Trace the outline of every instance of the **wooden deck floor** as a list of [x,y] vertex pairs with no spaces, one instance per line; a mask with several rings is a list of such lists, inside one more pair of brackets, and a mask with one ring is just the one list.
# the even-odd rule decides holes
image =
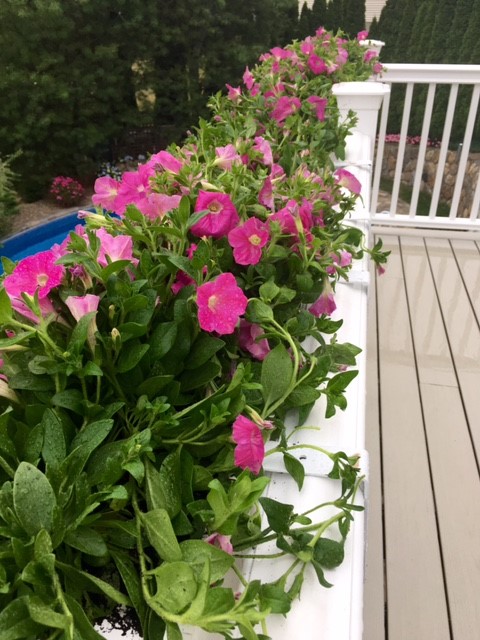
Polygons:
[[375,278],[370,296],[367,407],[367,449],[370,453],[370,469],[364,621],[364,640],[480,640],[480,244],[474,241],[386,236],[383,243],[392,251],[385,275]]

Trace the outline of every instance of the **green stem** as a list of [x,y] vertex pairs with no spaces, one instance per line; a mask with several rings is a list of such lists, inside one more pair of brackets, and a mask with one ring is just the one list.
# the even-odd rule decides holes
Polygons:
[[8,475],[13,479],[15,475],[15,471],[13,469],[1,455],[0,458],[0,465],[7,474]]
[[235,563],[232,566],[232,568],[235,573],[244,587],[246,587],[248,586],[248,582],[246,580],[243,575],[238,568]]
[[280,553],[268,554],[239,554],[235,553],[235,557],[237,558],[248,559],[267,559],[278,558],[282,557],[286,555],[285,552],[278,552]]

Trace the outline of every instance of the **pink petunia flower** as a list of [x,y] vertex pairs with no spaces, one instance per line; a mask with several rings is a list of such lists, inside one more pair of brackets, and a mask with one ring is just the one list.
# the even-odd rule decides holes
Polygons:
[[11,301],[12,307],[16,312],[32,321],[34,324],[38,324],[41,319],[53,313],[56,313],[52,303],[49,298],[39,299],[40,316],[38,316],[27,306],[23,300],[14,297]]
[[237,211],[229,195],[215,192],[200,191],[195,206],[195,212],[208,210],[210,212],[191,227],[191,232],[198,237],[206,236],[214,238],[220,238],[226,236],[230,230],[238,224],[239,219]]
[[325,112],[328,101],[326,98],[315,96],[310,96],[307,100],[307,102],[315,106],[316,111],[316,115],[319,121],[325,121]]
[[198,287],[197,292],[198,318],[200,326],[203,330],[210,332],[214,331],[221,335],[232,334],[240,317],[245,311],[249,301],[237,283],[233,274],[227,272],[221,274],[217,278]]
[[254,77],[247,66],[243,75],[243,81],[246,86],[248,90],[251,90],[255,83]]
[[91,294],[87,294],[83,296],[69,296],[65,301],[65,303],[74,318],[77,322],[85,315],[93,311],[97,311],[100,300],[99,296]]
[[215,164],[225,170],[230,170],[233,164],[241,164],[241,157],[238,153],[234,145],[230,144],[223,147],[216,147],[215,151],[217,158]]
[[309,307],[309,312],[318,317],[322,315],[331,315],[335,311],[336,307],[335,303],[332,289],[330,283],[326,280],[324,290],[320,296],[314,304]]
[[180,205],[181,195],[169,195],[158,193],[151,193],[143,200],[136,205],[143,215],[151,220],[155,220],[159,218],[163,218],[167,213],[177,208]]
[[120,216],[124,214],[128,205],[133,204],[138,206],[143,200],[145,200],[151,191],[150,186],[150,179],[154,173],[153,167],[145,165],[140,165],[137,171],[133,172],[125,172],[122,177],[122,180],[118,189],[118,194],[114,205],[116,213]]
[[25,258],[19,262],[12,273],[5,278],[4,283],[5,290],[11,298],[21,299],[22,293],[26,293],[33,296],[37,290],[39,299],[43,299],[47,297],[51,290],[60,285],[63,279],[65,272],[65,267],[62,265],[56,265],[57,256],[50,249]]
[[[337,253],[339,254],[335,253],[329,254],[335,264],[337,264],[341,267],[345,267],[350,265],[352,261],[352,257],[351,253],[345,250],[341,250]],[[327,273],[330,275],[334,275],[336,271],[335,266],[332,265],[326,268]]]
[[166,151],[162,150],[156,154],[152,155],[149,160],[144,166],[150,169],[156,169],[159,167],[163,170],[175,174],[179,173],[183,166],[183,162],[181,161],[170,153]]
[[226,85],[226,86],[228,90],[227,98],[233,102],[238,102],[241,97],[241,88],[239,87],[232,87],[231,85],[227,84]]
[[239,335],[239,345],[242,350],[247,351],[257,359],[263,361],[270,351],[270,347],[267,339],[260,336],[264,336],[264,332],[261,326],[242,319],[240,320]]
[[244,416],[240,415],[236,419],[233,425],[232,434],[233,439],[236,444],[234,455],[235,465],[243,469],[248,469],[257,475],[261,469],[265,455],[265,448],[261,430],[258,425]]
[[279,125],[283,123],[286,119],[288,117],[293,114],[299,109],[301,105],[301,101],[297,98],[294,97],[282,96],[277,101],[274,108],[271,113],[271,118],[275,120]]
[[321,58],[315,54],[311,54],[308,59],[307,63],[312,72],[316,75],[320,75],[328,72],[328,68],[326,62]]
[[257,136],[254,140],[253,150],[258,151],[262,156],[263,165],[264,164],[268,166],[273,164],[273,159],[272,150],[269,142],[261,136]]
[[228,235],[228,242],[233,248],[233,255],[236,263],[243,265],[252,265],[256,264],[260,261],[262,254],[262,248],[268,243],[270,236],[268,226],[257,218],[251,217],[246,223],[231,230]]
[[338,169],[334,172],[334,176],[337,184],[338,185],[347,189],[353,193],[359,195],[361,191],[361,184],[357,178],[351,173],[345,169]]
[[211,545],[219,548],[225,552],[231,555],[233,554],[233,546],[231,542],[231,536],[222,534],[216,532],[205,538],[204,537],[204,541]]
[[369,32],[365,30],[358,32],[356,37],[358,42],[360,42],[368,38],[368,34]]
[[271,176],[267,176],[265,180],[259,193],[259,203],[271,210],[274,210],[275,204],[274,206],[273,188]]
[[118,193],[120,183],[109,176],[106,176],[97,178],[94,184],[94,189],[95,193],[92,197],[92,201],[95,206],[99,206],[109,211],[114,211],[115,203]]
[[100,248],[98,256],[98,263],[105,268],[108,264],[107,256],[111,262],[122,260],[128,260],[134,265],[138,264],[138,259],[133,258],[133,240],[131,236],[123,235],[111,236],[106,230],[101,228],[96,231],[96,235],[100,241]]
[[367,63],[371,61],[373,59],[378,57],[378,52],[374,50],[367,50],[364,55],[363,59],[365,63]]

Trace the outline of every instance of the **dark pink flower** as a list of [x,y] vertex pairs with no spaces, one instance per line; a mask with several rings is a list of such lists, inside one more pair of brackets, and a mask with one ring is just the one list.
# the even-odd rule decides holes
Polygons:
[[279,125],[283,123],[287,117],[293,114],[299,109],[301,105],[301,101],[297,98],[293,97],[281,96],[277,101],[271,113],[272,119],[276,120]]
[[95,206],[99,206],[109,211],[114,211],[115,201],[117,197],[120,184],[119,182],[108,176],[97,178],[94,184],[94,189],[95,193],[92,197],[92,201]]
[[269,175],[265,180],[259,193],[259,202],[264,206],[274,211],[273,184]]
[[248,67],[249,66],[247,66],[243,75],[243,81],[247,88],[247,89],[251,90],[254,85],[255,81],[253,76]]
[[[341,267],[345,267],[350,265],[352,261],[352,257],[351,253],[345,250],[341,250],[337,253],[331,253],[330,256],[335,264],[337,264]],[[336,271],[335,266],[329,266],[326,270],[329,275],[333,275]]]
[[226,84],[228,90],[227,98],[236,103],[241,97],[241,88],[239,87],[234,87],[230,86],[232,85]]
[[261,430],[258,425],[244,416],[240,415],[236,419],[233,425],[232,434],[233,439],[236,444],[234,455],[235,465],[243,469],[248,469],[257,475],[261,469],[265,455],[265,448]]
[[195,212],[208,210],[210,212],[191,227],[191,232],[198,237],[206,236],[216,238],[225,237],[230,230],[238,224],[239,219],[237,211],[229,195],[215,192],[200,191],[195,206]]
[[4,287],[10,298],[22,299],[22,292],[32,296],[38,291],[38,296],[40,300],[46,298],[52,289],[60,285],[63,279],[65,272],[65,266],[55,264],[57,257],[53,251],[47,250],[25,258],[19,262],[11,274],[7,276],[4,281]]
[[234,275],[227,272],[221,274],[217,278],[198,287],[197,292],[198,318],[200,326],[203,330],[210,332],[214,331],[222,335],[233,333],[240,317],[246,310],[248,300],[242,290],[237,284]]
[[257,359],[261,361],[267,356],[270,351],[270,347],[267,339],[261,337],[265,335],[262,327],[256,324],[251,323],[243,319],[240,320],[239,335],[239,345],[242,350],[247,351]]
[[361,191],[361,184],[355,176],[351,173],[345,169],[337,169],[334,174],[335,180],[338,185],[347,189],[353,193],[359,195]]
[[360,42],[368,38],[368,31],[364,30],[359,32],[358,32],[356,37],[358,42]]
[[154,173],[154,168],[146,165],[140,165],[137,171],[133,172],[125,172],[122,177],[122,180],[118,189],[118,194],[115,200],[115,212],[119,215],[123,215],[128,205],[133,204],[138,206],[143,200],[145,200],[151,191],[150,186],[150,179]]
[[308,59],[307,63],[312,72],[316,75],[327,73],[328,70],[326,62],[321,58],[315,54],[311,54]]
[[378,74],[382,73],[383,69],[383,65],[379,62],[377,62],[373,65],[373,69],[372,69],[374,74]]
[[231,230],[228,235],[228,242],[233,248],[233,255],[236,263],[243,265],[252,265],[256,264],[260,261],[262,254],[262,248],[268,243],[270,236],[268,226],[257,218],[251,217],[246,223]]
[[338,67],[342,66],[347,62],[348,58],[348,54],[347,50],[342,47],[339,47],[338,54],[336,58],[336,63]]
[[309,35],[301,44],[300,49],[303,54],[309,56],[314,52],[314,45],[312,41],[312,39]]
[[214,533],[204,539],[207,543],[217,547],[229,554],[233,554],[233,547],[231,543],[231,536],[218,533]]
[[325,121],[325,112],[328,101],[326,98],[315,96],[310,96],[307,100],[307,102],[315,106],[317,118],[321,121]]
[[185,272],[180,270],[177,273],[175,282],[171,285],[171,289],[175,296],[181,290],[187,286],[194,285],[196,284],[194,279]]
[[365,63],[367,63],[371,61],[373,59],[378,57],[378,52],[374,50],[367,50],[364,55],[363,59]]
[[295,55],[293,51],[289,50],[279,47],[273,47],[270,51],[274,57],[275,59],[279,60],[291,58]]
[[309,311],[311,313],[315,316],[318,317],[322,315],[331,315],[335,311],[336,307],[335,303],[332,289],[330,284],[327,280],[325,284],[324,290],[320,296],[314,304],[310,306]]

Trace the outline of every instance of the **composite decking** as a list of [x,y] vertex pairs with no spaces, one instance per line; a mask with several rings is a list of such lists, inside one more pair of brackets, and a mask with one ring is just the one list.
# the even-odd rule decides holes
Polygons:
[[384,245],[392,251],[385,275],[374,277],[370,294],[367,381],[367,449],[370,455],[370,474],[367,519],[368,523],[364,604],[364,640],[479,640],[480,633],[480,242],[460,239],[407,237],[384,236]]

